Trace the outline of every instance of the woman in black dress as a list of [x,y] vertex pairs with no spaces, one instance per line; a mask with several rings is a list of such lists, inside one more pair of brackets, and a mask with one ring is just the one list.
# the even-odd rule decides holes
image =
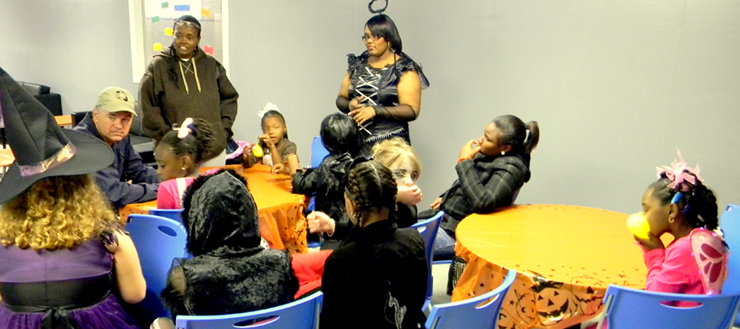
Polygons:
[[336,103],[339,110],[352,116],[360,127],[363,143],[361,154],[367,156],[376,142],[393,137],[401,137],[410,143],[408,122],[415,120],[419,116],[421,105],[421,90],[428,87],[429,83],[422,71],[421,67],[402,51],[402,41],[394,22],[387,15],[379,14],[367,21],[362,38],[367,49],[359,56],[348,54],[348,69],[343,79]]

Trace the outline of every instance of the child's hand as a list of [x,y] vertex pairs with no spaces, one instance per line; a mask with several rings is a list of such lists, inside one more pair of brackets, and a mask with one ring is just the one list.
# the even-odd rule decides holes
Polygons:
[[409,186],[405,185],[403,186],[398,186],[397,201],[409,206],[415,205],[422,201],[423,197],[421,191],[417,185],[411,185]]
[[435,199],[430,206],[430,208],[434,209],[435,211],[439,211],[441,205],[442,199],[440,196],[439,198]]
[[356,109],[349,112],[349,115],[353,117],[353,118],[357,123],[358,125],[362,125],[367,121],[375,117],[376,113],[374,108],[372,107],[367,106],[359,109]]
[[364,96],[358,96],[350,101],[349,106],[349,110],[351,111],[359,109],[360,109],[365,106],[361,103],[365,98]]
[[480,145],[478,145],[478,142],[474,140],[470,140],[461,150],[459,156],[460,159],[467,158],[472,158],[479,153],[480,149]]
[[663,249],[665,248],[662,241],[661,241],[659,237],[657,237],[650,232],[648,232],[648,235],[649,239],[643,239],[636,236],[634,236],[634,238],[637,242],[643,246],[643,248],[649,251],[657,249]]
[[311,233],[326,233],[330,235],[334,234],[335,228],[335,221],[322,212],[312,212],[307,216],[309,231]]
[[274,146],[268,134],[263,134],[258,137],[259,141],[261,141],[265,143],[265,144],[268,148],[272,148]]
[[281,163],[277,163],[279,164],[275,164],[272,168],[272,173],[275,174],[287,174],[286,169],[286,167]]

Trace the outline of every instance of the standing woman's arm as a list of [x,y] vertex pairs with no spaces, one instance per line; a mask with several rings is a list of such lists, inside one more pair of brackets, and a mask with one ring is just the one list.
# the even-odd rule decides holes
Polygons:
[[233,136],[232,126],[237,114],[237,100],[239,96],[238,93],[228,78],[225,70],[221,64],[217,62],[217,81],[219,89],[220,99],[221,122],[226,134],[227,139]]
[[160,90],[157,90],[155,82],[155,63],[159,61],[156,57],[149,66],[140,83],[139,98],[139,103],[141,107],[143,115],[142,122],[144,133],[157,141],[161,140],[164,135],[171,130],[171,127],[166,123],[159,99]]
[[350,108],[349,89],[351,84],[350,73],[348,70],[345,75],[342,81],[340,88],[339,94],[336,101],[336,105],[339,110],[344,113],[349,113],[349,111],[353,109]]
[[399,105],[391,107],[378,106],[374,106],[375,111],[377,116],[404,122],[413,121],[418,117],[421,107],[421,85],[420,78],[417,72],[413,70],[408,70],[400,78],[397,86]]

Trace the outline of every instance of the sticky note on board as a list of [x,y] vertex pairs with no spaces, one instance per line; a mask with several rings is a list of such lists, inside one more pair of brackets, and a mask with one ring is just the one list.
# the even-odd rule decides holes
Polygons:
[[153,49],[155,52],[162,51],[162,44],[160,43],[156,43],[153,45]]
[[155,24],[153,23],[158,23],[160,20],[159,16],[156,16],[152,17],[152,23]]
[[164,34],[167,36],[172,36],[173,34],[173,29],[171,28],[165,28],[164,30]]
[[211,11],[205,8],[202,8],[201,11],[202,16],[207,17],[205,18],[210,18],[211,16]]
[[188,5],[174,5],[174,11],[190,11],[190,6]]
[[212,56],[214,55],[214,48],[207,45],[204,45],[203,50],[206,54],[208,54]]
[[161,6],[162,6],[163,9],[165,9],[169,7],[169,3],[167,2],[162,2]]

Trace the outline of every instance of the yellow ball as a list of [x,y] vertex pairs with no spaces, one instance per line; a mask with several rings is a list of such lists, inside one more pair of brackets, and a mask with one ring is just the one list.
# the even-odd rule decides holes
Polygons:
[[644,239],[649,239],[648,234],[650,232],[650,228],[649,224],[647,220],[642,212],[633,214],[628,218],[627,223],[628,228],[633,234],[639,238]]
[[258,158],[263,156],[264,154],[263,150],[259,144],[257,144],[253,147],[252,151],[253,155]]

